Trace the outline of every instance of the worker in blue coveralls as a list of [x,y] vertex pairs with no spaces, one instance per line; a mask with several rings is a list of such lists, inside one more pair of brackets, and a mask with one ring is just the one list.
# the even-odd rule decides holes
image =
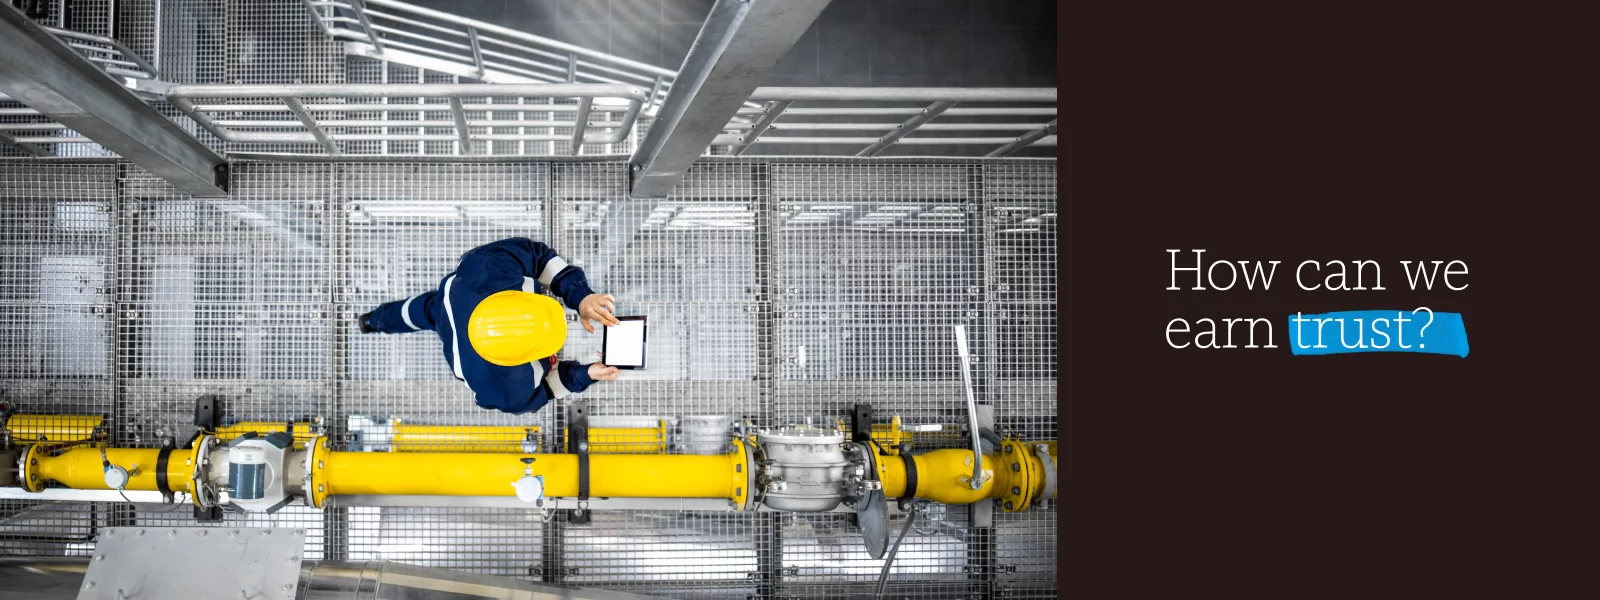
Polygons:
[[524,238],[512,238],[484,245],[464,253],[455,272],[444,277],[438,288],[408,299],[386,303],[358,318],[362,333],[408,333],[430,329],[440,335],[446,360],[456,378],[465,382],[480,407],[518,414],[536,412],[552,400],[584,391],[596,381],[617,380],[620,370],[597,361],[587,366],[571,360],[558,361],[556,354],[567,339],[566,319],[560,303],[540,293],[547,287],[578,313],[581,324],[590,334],[596,333],[591,321],[607,326],[616,325],[614,296],[593,293],[581,268],[570,265],[547,245]]

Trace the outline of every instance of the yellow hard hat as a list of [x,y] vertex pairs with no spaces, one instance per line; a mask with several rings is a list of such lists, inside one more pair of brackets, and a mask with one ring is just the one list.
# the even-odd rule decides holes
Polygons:
[[468,321],[468,335],[472,348],[488,362],[502,366],[517,366],[554,355],[562,347],[567,336],[567,326],[562,306],[555,300],[544,295],[520,291],[502,291],[489,296],[474,309]]

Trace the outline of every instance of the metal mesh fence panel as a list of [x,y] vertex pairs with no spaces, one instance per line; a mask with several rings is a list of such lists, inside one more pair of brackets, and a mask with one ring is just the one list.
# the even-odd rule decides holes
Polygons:
[[562,521],[559,536],[545,552],[559,552],[564,569],[560,579],[564,584],[618,589],[677,597],[697,597],[703,593],[727,595],[748,592],[758,567],[754,516],[736,513],[641,511],[596,513],[588,524],[577,525]]
[[343,44],[320,31],[308,13],[304,2],[292,0],[226,0],[226,83],[250,84],[281,83],[303,83],[307,84],[342,83],[344,72]]
[[986,369],[991,379],[990,396],[995,405],[998,424],[1027,441],[1056,439],[1057,320],[1056,265],[1056,166],[1054,162],[1027,161],[984,165],[983,169],[985,248],[987,342],[993,359]]
[[480,245],[512,237],[548,241],[547,206],[550,184],[550,166],[543,164],[340,164],[334,217],[341,232],[336,282],[340,306],[338,326],[348,336],[340,379],[342,416],[357,415],[376,419],[397,418],[416,424],[497,426],[536,425],[550,431],[552,409],[529,415],[513,415],[478,408],[470,390],[454,379],[445,360],[439,337],[431,330],[402,334],[358,334],[355,318],[385,302],[401,301],[439,288],[442,280],[454,271],[462,254]]
[[[988,396],[995,408],[996,424],[1003,434],[1031,441],[1055,440],[1058,436],[1056,390],[1058,372],[1057,353],[1057,164],[1052,161],[991,162],[982,166],[985,275],[984,343],[989,350],[985,374]],[[996,593],[1012,597],[1039,597],[1055,594],[1056,502],[1052,500],[1026,512],[995,514]]]
[[[321,418],[341,451],[361,449],[344,426],[352,415],[438,425],[541,427],[544,452],[557,449],[566,401],[530,416],[478,409],[469,390],[451,377],[435,334],[360,334],[354,318],[379,304],[435,289],[467,249],[516,235],[545,242],[587,273],[596,292],[615,294],[620,314],[650,317],[649,367],[584,392],[596,419],[675,419],[722,414],[762,424],[833,421],[857,402],[871,402],[877,414],[945,428],[913,437],[917,451],[963,445],[965,412],[954,326],[966,325],[978,400],[993,405],[1001,431],[1034,441],[1055,438],[1055,164],[1030,161],[891,163],[774,162],[750,159],[697,163],[670,198],[630,200],[626,163],[327,163],[235,162],[229,199],[193,199],[129,164],[16,163],[0,166],[0,352],[2,397],[62,414],[107,414],[117,443],[150,447],[163,436],[186,437],[194,398],[209,393],[224,396],[228,421]],[[394,561],[674,597],[850,597],[870,592],[884,561],[868,558],[850,514],[735,513],[715,511],[599,511],[583,524],[558,511],[545,523],[537,510],[461,506],[444,508],[342,507],[321,511],[294,505],[272,515],[228,513],[215,527],[273,526],[307,530],[307,558]],[[974,507],[925,505],[899,551],[887,585],[892,597],[1034,596],[1054,591],[1055,508],[995,514],[992,527],[979,527]],[[100,527],[196,527],[188,507],[0,500],[0,553],[83,554]],[[562,356],[586,361],[601,343],[573,320]],[[888,528],[897,535],[906,520],[897,513]]]
[[96,537],[110,522],[114,512],[121,509],[102,503],[69,503],[22,500],[2,500],[0,504],[0,556],[70,556],[87,557],[93,552]]
[[538,512],[518,509],[452,508],[351,507],[347,509],[349,560],[386,560],[430,567],[445,568],[490,575],[539,579],[542,575],[541,543],[544,525]]
[[0,281],[0,400],[33,413],[90,414],[111,416],[116,228],[114,213],[116,164],[65,165],[28,162],[0,165]]
[[[117,232],[114,214],[117,165],[113,164],[49,164],[30,161],[0,165],[0,403],[44,418],[41,423],[46,434],[63,432],[69,424],[64,415],[94,415],[107,418],[106,427],[114,427],[113,358],[115,257]],[[86,555],[93,547],[95,533],[107,523],[108,506],[0,499],[0,555]]]
[[[792,422],[815,414],[844,415],[855,402],[870,401],[878,413],[900,415],[910,422],[957,425],[966,421],[954,326],[977,324],[974,303],[981,261],[981,241],[974,233],[972,165],[781,164],[773,165],[772,190],[777,204],[779,281],[782,375],[779,422]],[[959,442],[958,436],[927,436],[923,447]]]
[[[758,164],[710,165],[695,168],[673,195],[659,202],[627,199],[627,165],[620,163],[555,165],[558,234],[553,247],[585,269],[596,292],[614,294],[619,314],[648,316],[647,370],[623,372],[621,380],[596,386],[586,393],[595,415],[664,416],[701,415],[753,416],[758,409],[754,385],[755,332],[753,251],[754,179],[764,167]],[[564,354],[579,360],[600,350],[601,336],[571,326]]]
[[[281,421],[325,414],[329,389],[327,364],[331,307],[327,290],[326,201],[329,178],[327,165],[243,165],[234,170],[234,196],[218,199],[195,199],[177,193],[163,182],[135,168],[125,167],[121,210],[127,243],[121,258],[118,366],[130,421],[122,433],[141,443],[154,443],[163,435],[183,437],[195,397],[212,392],[228,397],[227,413],[239,420]],[[280,186],[292,173],[296,186]]]
[[228,51],[225,46],[228,0],[166,0],[159,3],[160,34],[160,48],[151,55],[161,72],[163,81],[179,84],[215,84],[232,82],[226,77]]

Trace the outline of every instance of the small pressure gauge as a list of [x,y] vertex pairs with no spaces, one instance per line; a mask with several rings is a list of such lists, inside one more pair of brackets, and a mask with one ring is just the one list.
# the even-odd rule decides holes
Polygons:
[[124,490],[130,479],[130,474],[125,468],[115,465],[110,465],[105,467],[104,474],[104,479],[107,486],[111,489],[120,491]]
[[514,488],[517,496],[521,501],[532,503],[537,503],[543,499],[544,488],[542,475],[525,475],[524,477],[511,484]]

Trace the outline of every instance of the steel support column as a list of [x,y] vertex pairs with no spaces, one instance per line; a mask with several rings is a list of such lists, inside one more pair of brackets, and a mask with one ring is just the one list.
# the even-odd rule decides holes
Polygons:
[[[967,321],[974,324],[969,342],[973,362],[971,369],[973,390],[978,406],[979,429],[994,429],[994,399],[991,386],[994,365],[995,331],[988,314],[990,295],[988,235],[989,216],[983,164],[968,165],[967,203],[967,225],[970,254],[968,259],[974,270],[966,315]],[[970,534],[967,539],[968,576],[970,581],[981,590],[981,597],[992,597],[996,573],[997,550],[994,524],[995,500],[985,499],[970,505]]]
[[[120,342],[120,326],[121,308],[125,301],[132,301],[131,286],[125,285],[122,270],[133,264],[134,245],[132,233],[136,231],[132,218],[123,211],[125,178],[121,176],[123,169],[130,168],[124,164],[114,164],[104,172],[110,180],[111,197],[107,199],[107,209],[112,216],[111,232],[114,237],[112,263],[107,277],[112,293],[110,306],[104,309],[110,319],[109,347],[103,350],[109,354],[109,376],[111,380],[112,406],[109,415],[107,437],[113,443],[123,444],[139,441],[129,439],[129,416],[126,383],[117,360],[117,352]],[[106,505],[107,527],[133,526],[137,524],[137,508],[130,503],[111,503]],[[170,432],[171,437],[177,438],[177,432]],[[130,258],[128,262],[121,260],[125,256]]]
[[[346,165],[332,164],[316,176],[325,178],[327,189],[318,213],[324,221],[318,224],[327,232],[327,259],[323,287],[327,293],[324,313],[329,319],[327,336],[328,404],[324,412],[327,417],[322,425],[337,449],[345,451],[345,440],[349,440],[344,402],[348,387],[352,324],[361,309],[351,305],[351,290],[346,285],[346,275],[349,271],[350,234],[343,187],[348,178]],[[347,507],[335,506],[323,509],[323,561],[349,560],[349,511]]]
[[[531,566],[532,576],[543,582],[557,584],[567,579],[564,534],[568,525],[565,518],[568,512],[563,510],[551,510],[550,518],[539,524],[540,564]],[[553,248],[562,249],[570,246],[563,235],[562,226],[565,199],[558,183],[558,165],[550,162],[546,169],[546,188],[549,192],[545,200],[543,213],[545,232],[544,241]],[[543,438],[540,452],[557,452],[566,447],[567,415],[566,400],[556,400],[540,412],[548,415],[549,434]],[[601,281],[591,278],[591,282]],[[607,256],[602,252],[601,257]]]
[[7,4],[0,8],[0,91],[124,157],[193,196],[226,196],[226,164],[223,158],[183,130],[21,12]]
[[828,4],[829,0],[717,0],[698,35],[657,118],[630,161],[634,168],[631,195],[636,198],[664,198],[684,175],[689,167],[706,149],[774,67]]
[[[756,377],[760,427],[777,427],[781,357],[779,337],[781,312],[777,302],[778,292],[781,288],[778,251],[780,230],[778,201],[771,193],[771,164],[766,164],[755,179],[756,197],[754,202],[755,224],[753,243],[756,291]],[[782,563],[782,513],[770,512],[757,514],[757,591],[760,598],[773,598],[780,588]]]

